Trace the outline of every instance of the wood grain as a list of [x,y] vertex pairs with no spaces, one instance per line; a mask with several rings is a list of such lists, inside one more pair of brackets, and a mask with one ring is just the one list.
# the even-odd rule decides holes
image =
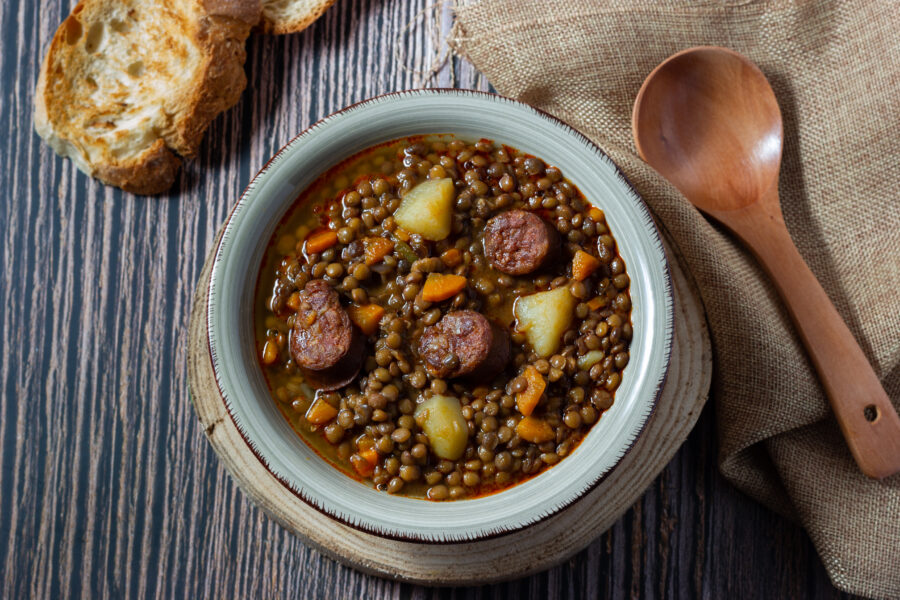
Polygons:
[[[639,502],[603,536],[562,566],[516,581],[478,588],[432,589],[391,582],[346,568],[311,550],[249,503],[218,463],[188,402],[185,334],[192,291],[218,226],[246,183],[276,149],[321,116],[374,94],[413,86],[417,82],[393,60],[393,37],[426,3],[422,0],[339,0],[309,31],[288,37],[252,37],[248,49],[249,87],[239,104],[212,124],[197,160],[189,163],[171,195],[156,199],[136,198],[91,181],[40,143],[31,125],[32,94],[42,53],[71,4],[62,0],[0,3],[0,121],[6,134],[0,141],[4,167],[0,172],[0,330],[3,352],[0,358],[0,598],[524,598],[838,597],[803,531],[735,492],[717,474],[713,415],[708,407],[688,441]],[[434,83],[486,89],[486,81],[469,67],[458,62],[453,82],[445,69]],[[408,61],[423,69],[429,38],[420,28],[404,39]]]

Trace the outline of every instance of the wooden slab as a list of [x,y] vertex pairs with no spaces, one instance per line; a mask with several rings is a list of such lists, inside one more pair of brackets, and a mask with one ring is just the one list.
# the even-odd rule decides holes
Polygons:
[[679,266],[671,247],[667,245],[675,294],[675,333],[671,363],[664,392],[641,438],[608,478],[581,500],[551,518],[516,533],[478,542],[459,544],[420,544],[386,539],[350,528],[311,508],[281,484],[261,464],[247,446],[227,413],[216,385],[208,351],[206,320],[208,282],[216,243],[205,264],[192,303],[188,373],[193,407],[215,452],[244,493],[277,522],[300,537],[307,544],[341,562],[364,572],[405,581],[435,585],[461,585],[494,582],[523,576],[552,567],[579,551],[611,526],[638,499],[679,448],[692,429],[708,396],[712,372],[710,343],[703,309],[695,288]]

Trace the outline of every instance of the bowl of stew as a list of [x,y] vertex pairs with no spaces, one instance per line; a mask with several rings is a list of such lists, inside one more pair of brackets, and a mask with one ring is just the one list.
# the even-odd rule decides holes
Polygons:
[[211,271],[207,320],[211,362],[227,411],[256,456],[280,482],[307,503],[344,524],[390,538],[430,542],[472,541],[514,531],[546,519],[579,499],[609,474],[636,442],[654,408],[667,374],[672,341],[673,302],[666,255],[648,209],[616,166],[596,145],[562,122],[527,105],[497,95],[455,90],[416,90],[376,97],[330,116],[303,132],[274,156],[249,185],[226,222]]

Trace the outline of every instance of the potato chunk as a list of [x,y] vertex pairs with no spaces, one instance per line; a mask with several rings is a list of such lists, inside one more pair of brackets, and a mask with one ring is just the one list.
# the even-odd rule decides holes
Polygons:
[[516,321],[516,328],[524,333],[536,353],[542,357],[548,357],[554,353],[560,345],[563,336],[571,324],[576,301],[566,285],[555,289],[520,297],[516,300],[513,310]]
[[580,370],[588,370],[595,364],[603,360],[606,356],[605,352],[601,350],[592,350],[581,356],[577,360],[577,365]]
[[404,195],[401,204],[394,213],[394,219],[398,225],[409,232],[418,234],[427,240],[438,241],[447,237],[451,231],[452,215],[452,206],[455,196],[455,189],[452,179],[444,178],[424,181],[411,189]]
[[462,456],[466,447],[468,436],[468,430],[466,421],[462,414],[460,402],[456,397],[435,395],[418,406],[414,415],[417,424],[421,427],[428,438],[431,448],[438,457],[449,460],[456,460]]

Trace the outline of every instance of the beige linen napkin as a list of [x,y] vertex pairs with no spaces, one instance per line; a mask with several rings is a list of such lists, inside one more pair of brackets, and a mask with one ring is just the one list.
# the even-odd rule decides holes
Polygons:
[[836,587],[863,595],[900,597],[900,475],[878,483],[862,476],[848,452],[813,370],[776,292],[750,255],[724,230],[706,220],[671,186],[635,155],[630,123],[632,105],[643,78],[671,53],[696,45],[722,45],[738,50],[756,61],[771,82],[784,115],[785,144],[780,191],[786,221],[795,242],[860,343],[895,405],[900,404],[900,31],[900,5],[895,0],[694,2],[637,0],[484,0],[458,8],[451,46],[474,63],[500,93],[527,102],[562,118],[600,144],[625,172],[679,246],[700,289],[711,326],[716,364],[713,394],[718,422],[721,472],[738,488],[774,509],[804,523]]

